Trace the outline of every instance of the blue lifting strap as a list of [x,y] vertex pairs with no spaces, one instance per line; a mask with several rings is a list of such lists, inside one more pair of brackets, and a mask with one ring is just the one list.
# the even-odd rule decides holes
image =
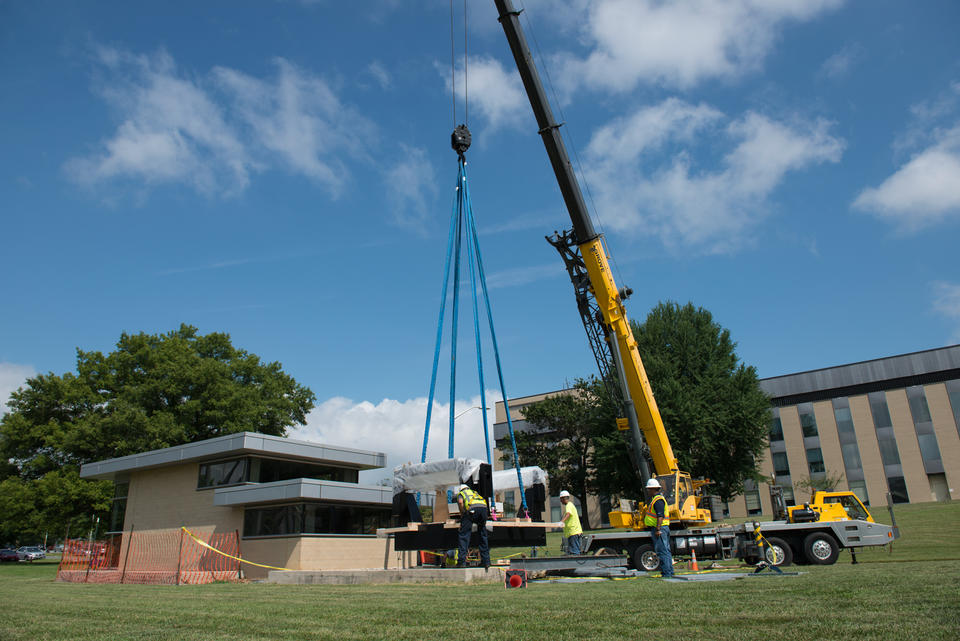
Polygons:
[[471,288],[471,295],[484,431],[484,440],[488,463],[492,464],[487,415],[478,301],[478,280],[482,291],[495,359],[500,389],[506,408],[508,428],[520,492],[522,511],[526,513],[527,507],[516,443],[493,321],[491,306],[469,191],[464,158],[461,153],[458,162],[458,172],[455,201],[452,211],[445,262],[435,348],[426,416],[421,462],[425,462],[436,386],[449,282],[453,279],[451,334],[450,395],[450,410],[448,444],[448,457],[454,458],[454,416],[456,381],[456,362],[458,327],[460,277],[463,242],[466,242],[466,249]]

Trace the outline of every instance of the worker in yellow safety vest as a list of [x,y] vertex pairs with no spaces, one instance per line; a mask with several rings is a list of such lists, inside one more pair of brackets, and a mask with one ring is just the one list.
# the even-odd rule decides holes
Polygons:
[[459,546],[457,561],[457,568],[465,567],[466,558],[473,527],[475,524],[478,532],[481,563],[485,569],[489,568],[490,562],[488,538],[486,524],[489,515],[487,502],[480,494],[463,484],[458,487],[457,501],[461,516],[461,521],[458,540]]
[[560,492],[559,496],[563,509],[563,515],[561,519],[563,526],[563,531],[562,535],[566,542],[566,550],[569,555],[579,555],[581,552],[581,545],[582,527],[577,509],[573,503],[571,494],[566,489]]
[[643,518],[644,526],[650,529],[655,553],[658,555],[662,578],[671,578],[674,574],[670,544],[669,527],[670,523],[667,512],[667,501],[661,493],[661,485],[654,477],[646,483],[647,503]]

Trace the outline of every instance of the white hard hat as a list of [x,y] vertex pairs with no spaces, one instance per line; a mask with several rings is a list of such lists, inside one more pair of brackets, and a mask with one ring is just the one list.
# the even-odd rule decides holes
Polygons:
[[571,497],[571,495],[567,490],[564,490],[560,492],[559,496],[560,498],[569,497],[567,498]]
[[660,483],[654,478],[650,478],[646,484],[646,488],[653,488],[660,489],[661,487]]
[[462,484],[458,486],[457,491],[459,492],[465,489],[468,489],[468,485],[464,484]]

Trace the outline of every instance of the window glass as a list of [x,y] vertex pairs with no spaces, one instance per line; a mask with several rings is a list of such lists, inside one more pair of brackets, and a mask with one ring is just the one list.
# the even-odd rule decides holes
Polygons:
[[289,505],[265,508],[249,508],[245,510],[244,521],[244,536],[274,536],[308,534],[332,534],[375,535],[377,528],[390,527],[391,513],[390,507],[310,503],[300,503]]
[[780,476],[786,476],[790,475],[790,471],[787,454],[782,452],[777,452],[772,454],[772,462],[775,475]]
[[918,434],[918,441],[922,457],[924,461],[934,461],[942,459],[935,435],[931,433],[926,434]]
[[892,422],[889,411],[884,392],[869,393],[868,397],[875,426],[878,429],[886,427],[892,427]]
[[837,423],[839,433],[854,433],[854,427],[851,414],[849,407],[834,408],[835,419]]
[[247,458],[239,458],[222,461],[207,463],[201,463],[199,467],[199,474],[198,487],[203,488],[238,484],[247,481]]
[[792,506],[796,505],[794,492],[792,487],[785,487],[781,486],[782,494],[784,500],[785,506]]
[[511,515],[515,515],[516,511],[516,494],[514,490],[504,492],[503,497],[503,508],[504,516]]
[[849,481],[849,489],[857,496],[864,505],[869,505],[869,500],[867,492],[866,483],[864,480],[859,480],[855,481]]
[[250,479],[256,482],[264,483],[302,478],[357,483],[358,479],[358,470],[303,462],[261,458],[258,462],[259,471],[255,478]]
[[818,447],[816,448],[811,448],[806,450],[806,454],[809,468],[810,474],[824,473],[825,471],[821,449]]
[[946,382],[946,387],[956,426],[959,434],[960,434],[960,379]]
[[898,449],[895,440],[891,438],[878,439],[878,443],[881,455],[881,458],[884,465],[899,465],[900,461],[898,453]]
[[888,486],[892,497],[893,503],[908,503],[909,499],[905,482],[904,477],[892,477],[888,479]]
[[771,419],[769,439],[771,442],[784,440],[783,433],[782,423],[778,414]]
[[862,469],[862,464],[857,443],[841,444],[841,451],[845,467],[847,471]]
[[803,436],[808,437],[818,436],[817,425],[812,403],[803,403],[798,406],[798,412],[802,430]]
[[744,497],[745,498],[747,511],[749,515],[754,515],[762,513],[762,507],[759,492],[758,490],[752,490],[745,492]]
[[129,482],[116,482],[114,486],[114,497],[111,503],[111,508],[108,532],[122,532],[123,530],[129,487]]
[[913,420],[915,424],[930,422],[932,421],[927,401],[922,387],[916,386],[907,389],[908,400],[910,407]]

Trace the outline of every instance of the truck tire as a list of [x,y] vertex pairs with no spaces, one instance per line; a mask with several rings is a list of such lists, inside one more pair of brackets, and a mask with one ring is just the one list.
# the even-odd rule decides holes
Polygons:
[[793,552],[790,546],[782,539],[775,537],[768,537],[766,540],[769,545],[764,548],[765,561],[769,564],[775,566],[790,566],[793,561]]
[[636,569],[651,572],[658,570],[660,565],[659,556],[655,553],[652,545],[648,544],[643,544],[634,549],[631,558]]
[[832,535],[822,532],[815,532],[808,535],[804,540],[803,547],[804,555],[809,562],[814,565],[830,565],[835,563],[839,556],[840,549],[839,545]]

